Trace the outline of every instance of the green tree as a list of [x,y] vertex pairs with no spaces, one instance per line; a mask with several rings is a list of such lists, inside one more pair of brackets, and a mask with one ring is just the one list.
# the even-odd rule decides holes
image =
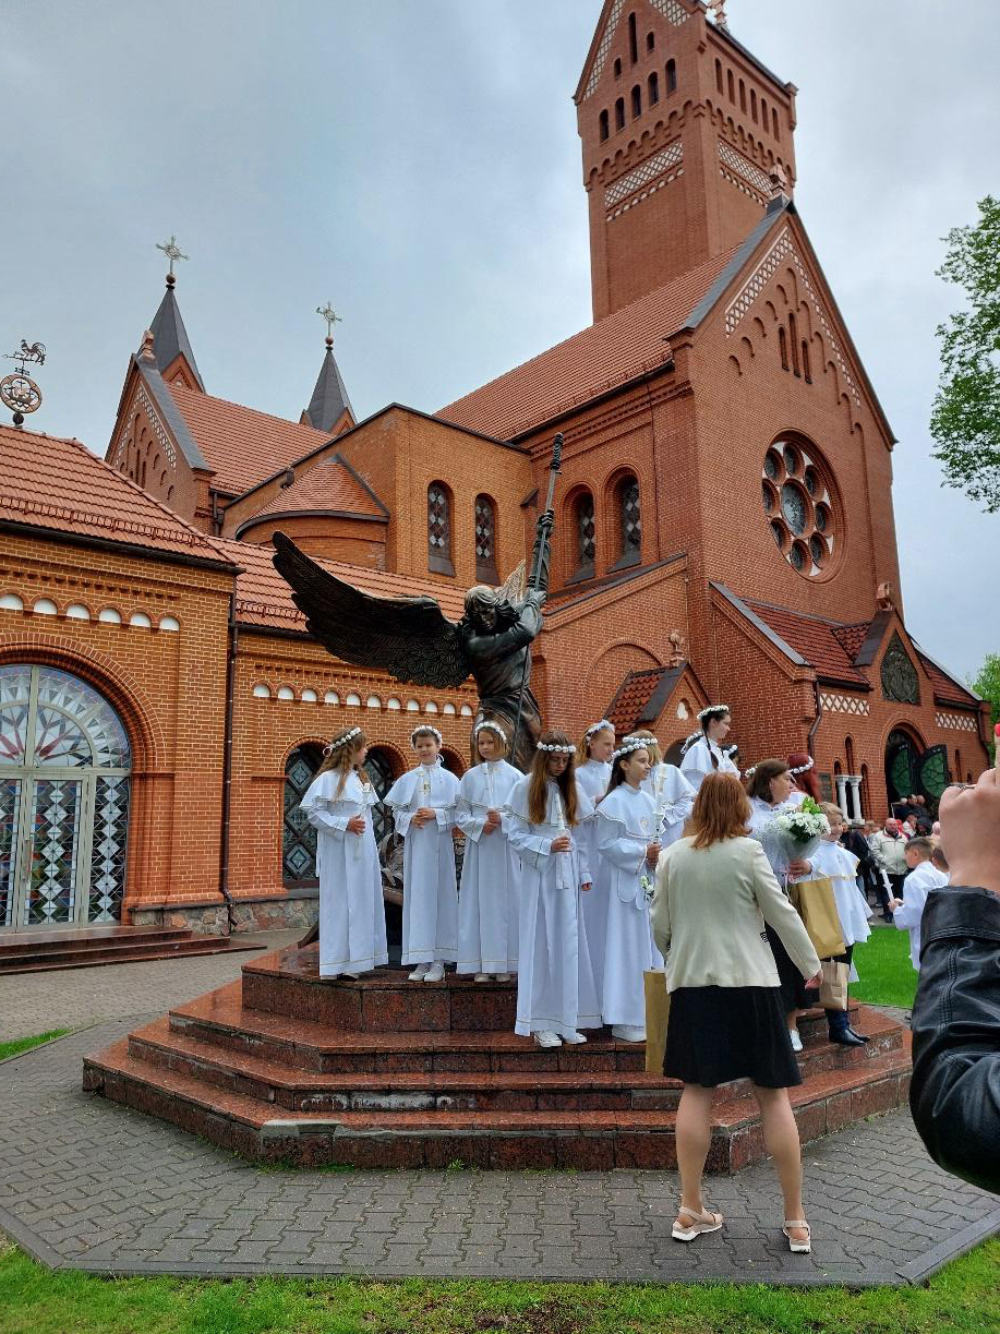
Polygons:
[[931,416],[931,433],[937,447],[932,453],[944,466],[946,484],[964,491],[973,500],[981,503],[989,514],[1000,510],[1000,203],[989,195],[978,204],[980,219],[976,225],[954,228],[947,237],[948,254],[937,275],[965,290],[969,308],[955,314],[936,330],[941,343],[942,373]]
[[[991,723],[994,727],[1000,720],[1000,653],[988,654],[976,677],[970,682],[971,688],[979,695],[991,703]],[[991,747],[991,756],[996,763],[995,747]]]

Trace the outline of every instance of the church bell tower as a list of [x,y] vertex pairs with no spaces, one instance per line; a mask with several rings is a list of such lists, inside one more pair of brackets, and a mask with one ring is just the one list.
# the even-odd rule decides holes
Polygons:
[[601,319],[712,258],[740,244],[764,216],[775,171],[789,195],[794,183],[795,86],[781,81],[736,40],[728,28],[723,0],[606,0],[575,97],[589,205],[594,319]]

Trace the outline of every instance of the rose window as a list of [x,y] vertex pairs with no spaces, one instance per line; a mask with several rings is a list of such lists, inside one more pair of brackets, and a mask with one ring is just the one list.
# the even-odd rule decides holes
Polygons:
[[768,451],[764,460],[761,479],[763,509],[776,544],[792,568],[806,577],[817,577],[831,566],[839,536],[833,485],[825,464],[805,446],[793,441],[777,441]]

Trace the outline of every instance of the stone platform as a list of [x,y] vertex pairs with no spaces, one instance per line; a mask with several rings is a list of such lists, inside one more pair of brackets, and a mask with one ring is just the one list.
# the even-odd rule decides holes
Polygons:
[[[607,1029],[591,1033],[587,1044],[544,1050],[514,1033],[515,984],[480,983],[449,973],[442,984],[410,983],[405,972],[384,970],[359,981],[319,981],[316,948],[288,948],[244,964],[241,979],[181,1006],[84,1061],[84,1089],[163,1119],[256,1162],[367,1167],[444,1167],[454,1163],[483,1168],[672,1168],[676,1163],[674,1124],[681,1085],[644,1072],[644,1048],[612,1040]],[[905,1103],[910,1071],[909,1035],[900,1023],[863,1007],[852,1020],[871,1039],[865,1048],[839,1048],[828,1043],[822,1010],[801,1019],[803,1084],[790,1092],[802,1140],[809,1141]],[[721,1087],[715,1100],[709,1171],[733,1172],[766,1157],[755,1101],[745,1080]]]

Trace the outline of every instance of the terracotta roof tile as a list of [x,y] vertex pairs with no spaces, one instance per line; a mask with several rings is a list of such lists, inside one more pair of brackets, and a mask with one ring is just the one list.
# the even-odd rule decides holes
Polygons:
[[871,623],[870,621],[857,624],[834,627],[832,632],[845,651],[852,662],[856,659],[867,638]]
[[387,519],[387,512],[337,455],[331,455],[314,466],[290,486],[280,491],[271,501],[255,514],[253,518],[272,513],[335,511]]
[[168,387],[196,443],[215,474],[212,484],[221,491],[237,496],[311,452],[331,438],[327,433],[192,390],[178,383],[171,383]]
[[[237,579],[237,616],[242,624],[304,632],[306,621],[293,602],[290,588],[272,564],[273,549],[270,545],[216,539],[215,544],[233,563],[245,570]],[[465,590],[407,576],[372,570],[357,566],[313,557],[318,563],[338,577],[375,596],[387,598],[430,596],[439,602],[445,615],[456,621],[462,617]]]
[[664,674],[671,669],[662,667],[640,671],[634,671],[628,674],[613,701],[611,707],[606,715],[607,719],[614,724],[616,732],[619,736],[626,734],[633,729],[652,697]]
[[720,254],[468,395],[439,410],[436,415],[457,424],[503,438],[513,438],[547,420],[668,361],[671,353],[666,339],[683,325],[733,257],[743,248],[743,244]]
[[972,694],[918,650],[918,655],[925,670],[932,683],[936,699],[965,707],[978,707],[978,702]]
[[94,537],[139,547],[226,562],[215,544],[78,441],[0,426],[0,519],[62,533]]
[[792,648],[796,650],[816,671],[819,676],[867,686],[869,681],[853,664],[853,657],[840,641],[837,631],[856,630],[855,626],[848,626],[784,609],[743,599],[747,606]]

